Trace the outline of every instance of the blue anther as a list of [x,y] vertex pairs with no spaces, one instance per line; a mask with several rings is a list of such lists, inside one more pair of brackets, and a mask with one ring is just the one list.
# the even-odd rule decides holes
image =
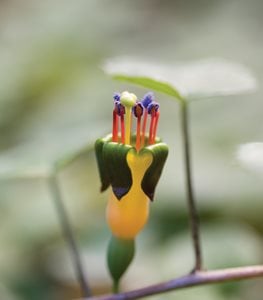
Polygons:
[[145,94],[141,102],[142,102],[143,105],[146,109],[150,103],[154,100],[154,96],[153,92],[147,92],[149,93]]
[[116,100],[116,102],[120,102],[120,93],[114,93],[113,98],[115,103]]

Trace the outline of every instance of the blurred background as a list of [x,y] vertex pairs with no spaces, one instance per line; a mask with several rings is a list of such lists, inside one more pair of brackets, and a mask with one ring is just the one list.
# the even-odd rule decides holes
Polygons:
[[[254,94],[197,101],[191,105],[191,131],[193,151],[194,183],[201,219],[203,252],[205,268],[220,268],[262,263],[263,203],[262,175],[244,169],[237,160],[236,153],[239,144],[263,140],[262,126],[263,42],[261,35],[263,2],[259,0],[185,1],[136,0],[132,1],[94,0],[63,1],[1,0],[0,5],[0,243],[0,299],[11,300],[73,299],[80,296],[70,256],[58,222],[51,193],[45,176],[55,161],[87,145],[93,145],[95,139],[111,131],[112,93],[128,89],[142,98],[146,90],[113,81],[101,71],[103,60],[113,56],[126,55],[145,57],[154,61],[168,63],[213,57],[221,57],[244,64],[253,72],[259,83],[259,89]],[[193,253],[189,229],[183,175],[182,155],[177,103],[165,96],[156,94],[162,108],[159,134],[170,147],[170,155],[157,190],[156,200],[151,206],[151,219],[138,239],[136,259],[123,279],[123,290],[138,288],[187,273],[193,267]],[[107,193],[99,194],[99,183],[94,153],[90,150],[59,174],[60,185],[82,255],[92,290],[96,294],[110,291],[110,280],[105,263],[105,253],[110,234],[104,218]],[[262,299],[263,279],[195,288],[152,297],[151,299],[219,300],[224,299]]]

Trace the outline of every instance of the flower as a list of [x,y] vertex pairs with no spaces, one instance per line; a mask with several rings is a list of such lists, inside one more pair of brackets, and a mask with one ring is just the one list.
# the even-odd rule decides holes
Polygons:
[[[166,159],[168,154],[168,147],[156,136],[160,112],[160,108],[158,103],[154,101],[154,97],[152,93],[146,94],[142,100],[138,101],[136,95],[125,91],[121,94],[118,93],[114,94],[113,122],[112,133],[104,138],[97,140],[95,146],[97,160],[101,181],[101,191],[105,190],[111,185],[111,191],[106,212],[107,222],[113,235],[119,239],[132,240],[142,229],[148,220],[150,200],[153,200],[156,186],[158,182]],[[133,116],[136,120],[136,133],[132,135],[132,122]],[[148,134],[145,133],[148,126]]]
[[[137,101],[136,95],[128,92],[124,92],[121,94],[117,93],[113,96],[114,101],[112,133],[105,137],[96,141],[95,146],[96,157],[101,181],[101,191],[105,190],[111,185],[111,190],[106,212],[107,222],[110,228],[112,235],[108,248],[107,257],[108,267],[113,280],[114,291],[118,292],[119,280],[133,259],[135,251],[135,237],[142,229],[148,220],[150,199],[153,201],[155,189],[160,177],[165,162],[168,154],[168,148],[166,144],[162,143],[156,135],[160,113],[158,103],[154,101],[154,97],[152,93],[147,93],[141,101]],[[136,118],[136,133],[132,135],[132,117]],[[145,134],[148,122],[149,133]]]

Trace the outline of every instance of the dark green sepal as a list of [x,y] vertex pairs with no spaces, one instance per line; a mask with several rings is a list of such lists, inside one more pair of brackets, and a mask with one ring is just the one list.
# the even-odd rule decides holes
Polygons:
[[144,148],[139,152],[142,153],[147,152],[151,152],[153,157],[153,160],[150,166],[147,170],[143,178],[141,185],[142,189],[146,195],[150,198],[152,202],[154,198],[155,189],[161,175],[166,159],[168,155],[168,146],[164,143],[158,143]]
[[107,257],[108,268],[115,285],[118,285],[120,279],[127,269],[131,262],[134,256],[135,252],[135,241],[133,240],[128,240],[122,239],[112,236],[110,242],[108,246]]
[[121,200],[122,197],[128,193],[131,187],[132,183],[132,175],[129,167],[127,161],[127,155],[129,151],[134,147],[131,146],[113,142],[109,142],[104,144],[103,149],[103,161],[107,173],[107,177],[114,193],[117,199]]
[[101,183],[101,192],[106,190],[109,187],[110,183],[110,182],[104,161],[103,156],[103,148],[105,144],[111,140],[111,136],[107,136],[109,137],[98,139],[96,140],[95,145],[95,151],[97,162],[99,172]]

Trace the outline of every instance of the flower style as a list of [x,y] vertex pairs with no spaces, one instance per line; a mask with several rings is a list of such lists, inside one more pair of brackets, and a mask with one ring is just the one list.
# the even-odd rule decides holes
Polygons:
[[[115,94],[114,99],[113,120],[112,133],[105,137],[96,141],[95,148],[98,166],[101,182],[101,191],[105,190],[111,185],[111,190],[106,212],[107,222],[113,235],[108,248],[108,266],[113,279],[116,290],[121,277],[129,265],[134,255],[134,240],[136,236],[142,229],[148,220],[150,200],[153,201],[155,189],[160,177],[165,162],[168,154],[168,148],[166,144],[162,143],[156,135],[160,113],[159,104],[153,100],[153,93],[147,93],[141,101],[137,101],[137,97],[133,93],[124,92],[121,94]],[[131,134],[132,128],[132,115],[136,120],[136,129],[135,134]],[[147,127],[149,133],[146,134]]]

